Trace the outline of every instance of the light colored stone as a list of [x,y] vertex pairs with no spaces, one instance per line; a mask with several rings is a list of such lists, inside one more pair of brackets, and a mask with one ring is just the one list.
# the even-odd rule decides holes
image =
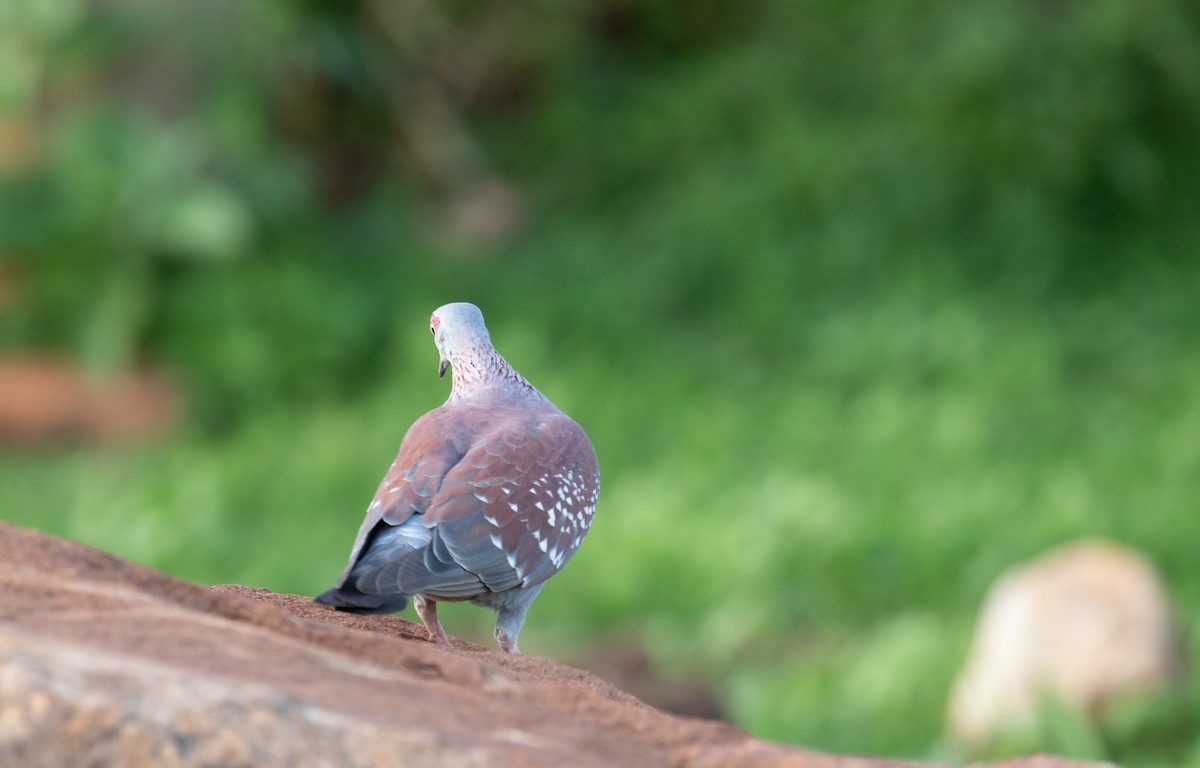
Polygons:
[[1128,692],[1150,692],[1171,685],[1180,668],[1166,591],[1153,566],[1136,551],[1118,544],[1096,540],[1085,540],[1060,547],[1002,574],[987,594],[969,656],[955,683],[950,703],[949,730],[956,742],[979,748],[999,735],[1033,726],[1047,697],[1096,716],[1112,698]]

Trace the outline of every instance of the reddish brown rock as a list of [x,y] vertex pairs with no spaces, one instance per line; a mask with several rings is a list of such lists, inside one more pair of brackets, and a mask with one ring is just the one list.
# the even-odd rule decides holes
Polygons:
[[177,392],[162,372],[144,371],[99,379],[90,377],[77,363],[57,357],[0,357],[0,441],[22,444],[62,441],[107,441],[148,437],[164,433],[174,421],[179,407]]
[[[237,586],[203,588],[74,543],[0,522],[0,764],[30,766],[91,765],[222,766],[383,765],[450,766],[612,766],[875,768],[900,764],[880,759],[827,755],[757,740],[728,724],[663,714],[591,675],[542,658],[513,657],[459,641],[450,649],[428,643],[420,626],[399,618],[345,614],[312,604],[311,599]],[[1073,765],[1049,757],[1038,768]]]

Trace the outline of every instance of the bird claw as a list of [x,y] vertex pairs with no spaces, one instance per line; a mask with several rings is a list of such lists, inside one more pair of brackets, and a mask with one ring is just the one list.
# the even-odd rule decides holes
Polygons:
[[507,633],[501,629],[497,629],[494,634],[500,646],[502,651],[515,655],[521,655],[518,647],[515,641],[510,639]]
[[436,614],[436,602],[418,595],[414,597],[414,606],[427,631],[430,641],[436,643],[447,646],[451,646],[448,635],[441,626]]

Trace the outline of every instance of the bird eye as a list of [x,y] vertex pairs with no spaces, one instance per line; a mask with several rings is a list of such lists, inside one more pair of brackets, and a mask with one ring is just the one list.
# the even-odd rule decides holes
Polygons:
[[432,325],[431,324],[430,329],[431,334],[436,334],[436,330],[434,326]]

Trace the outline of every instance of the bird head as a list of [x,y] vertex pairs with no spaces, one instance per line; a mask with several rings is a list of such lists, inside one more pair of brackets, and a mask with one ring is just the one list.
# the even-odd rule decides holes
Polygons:
[[491,346],[490,338],[480,310],[474,305],[463,301],[444,305],[433,312],[430,319],[430,328],[440,355],[438,374],[442,378],[448,367],[453,364],[456,357],[473,349]]

